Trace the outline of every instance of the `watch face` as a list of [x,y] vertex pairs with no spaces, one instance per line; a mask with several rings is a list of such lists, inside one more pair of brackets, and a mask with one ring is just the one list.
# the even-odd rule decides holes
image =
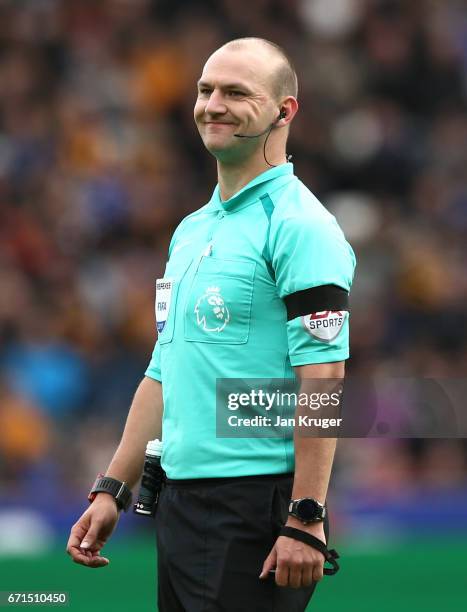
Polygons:
[[310,521],[317,518],[321,516],[321,512],[319,507],[317,503],[312,499],[303,499],[297,504],[297,508],[296,512],[302,521]]

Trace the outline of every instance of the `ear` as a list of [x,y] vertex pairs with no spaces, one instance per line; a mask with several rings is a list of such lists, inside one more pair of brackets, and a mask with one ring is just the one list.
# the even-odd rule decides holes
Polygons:
[[288,125],[293,119],[298,110],[298,103],[296,99],[292,96],[288,96],[288,97],[280,101],[279,114],[277,118],[277,122],[285,120],[282,125]]

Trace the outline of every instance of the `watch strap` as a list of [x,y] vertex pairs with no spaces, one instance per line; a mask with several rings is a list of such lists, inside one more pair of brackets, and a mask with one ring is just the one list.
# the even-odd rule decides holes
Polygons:
[[335,575],[339,569],[339,566],[336,560],[339,556],[336,550],[333,549],[329,550],[322,540],[304,531],[291,527],[285,526],[281,528],[279,535],[292,538],[302,542],[316,549],[324,555],[325,559],[332,567],[325,567],[323,571],[324,575]]
[[113,496],[116,502],[118,509],[126,512],[131,505],[132,497],[131,489],[126,484],[126,483],[102,474],[98,474],[95,482],[88,496],[88,500],[92,503],[98,493],[103,492],[107,493]]

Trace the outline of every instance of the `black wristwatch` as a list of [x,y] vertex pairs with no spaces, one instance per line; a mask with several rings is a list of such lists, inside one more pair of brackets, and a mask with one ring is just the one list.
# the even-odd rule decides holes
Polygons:
[[123,510],[126,512],[131,505],[132,499],[132,493],[130,489],[126,484],[126,483],[104,475],[105,474],[98,474],[95,482],[88,496],[89,503],[92,503],[99,492],[104,492],[108,493],[114,497],[119,510]]
[[308,497],[294,500],[290,500],[288,514],[295,517],[305,525],[311,523],[319,522],[323,521],[326,515],[326,509],[324,505],[312,498]]

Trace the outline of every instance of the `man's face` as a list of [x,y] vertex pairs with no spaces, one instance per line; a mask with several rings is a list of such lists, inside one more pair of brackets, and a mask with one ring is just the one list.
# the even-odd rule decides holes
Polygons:
[[204,144],[209,151],[219,160],[228,161],[241,160],[263,144],[262,139],[244,139],[235,137],[234,134],[254,135],[264,131],[277,117],[279,113],[277,101],[273,99],[271,88],[272,59],[261,49],[231,49],[227,47],[217,51],[208,59],[198,84],[198,95],[194,110],[194,118]]

